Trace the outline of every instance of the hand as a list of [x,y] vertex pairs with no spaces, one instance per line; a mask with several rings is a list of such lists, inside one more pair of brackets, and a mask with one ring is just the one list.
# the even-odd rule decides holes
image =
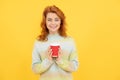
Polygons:
[[62,59],[63,51],[62,52],[61,48],[59,48],[58,55],[59,56],[55,59],[58,61]]
[[46,52],[47,56],[48,59],[51,60],[52,60],[52,49],[49,47]]

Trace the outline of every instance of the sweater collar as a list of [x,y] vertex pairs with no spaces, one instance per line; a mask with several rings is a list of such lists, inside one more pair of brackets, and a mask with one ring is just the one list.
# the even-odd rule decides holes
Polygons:
[[60,34],[58,33],[54,34],[49,34],[48,36],[48,40],[53,41],[59,40],[62,39],[62,36],[58,35]]

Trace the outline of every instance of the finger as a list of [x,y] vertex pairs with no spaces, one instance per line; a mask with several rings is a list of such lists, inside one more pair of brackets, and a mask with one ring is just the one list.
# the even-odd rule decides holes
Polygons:
[[52,51],[52,49],[49,49],[48,54],[49,55],[51,55]]
[[59,48],[59,52],[61,55],[62,51],[61,48]]
[[52,49],[49,49],[49,52],[52,52]]
[[51,50],[50,57],[52,57],[52,52]]

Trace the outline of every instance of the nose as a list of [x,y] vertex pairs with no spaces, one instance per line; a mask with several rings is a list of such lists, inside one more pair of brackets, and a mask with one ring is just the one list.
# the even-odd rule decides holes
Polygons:
[[52,19],[51,24],[53,24],[54,26],[55,23],[54,19],[53,21]]

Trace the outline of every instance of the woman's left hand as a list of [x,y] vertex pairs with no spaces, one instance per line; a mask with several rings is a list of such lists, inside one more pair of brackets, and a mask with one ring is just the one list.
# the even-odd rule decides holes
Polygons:
[[61,60],[63,55],[63,50],[62,52],[61,48],[59,48],[58,55],[59,56],[55,59],[58,61]]

